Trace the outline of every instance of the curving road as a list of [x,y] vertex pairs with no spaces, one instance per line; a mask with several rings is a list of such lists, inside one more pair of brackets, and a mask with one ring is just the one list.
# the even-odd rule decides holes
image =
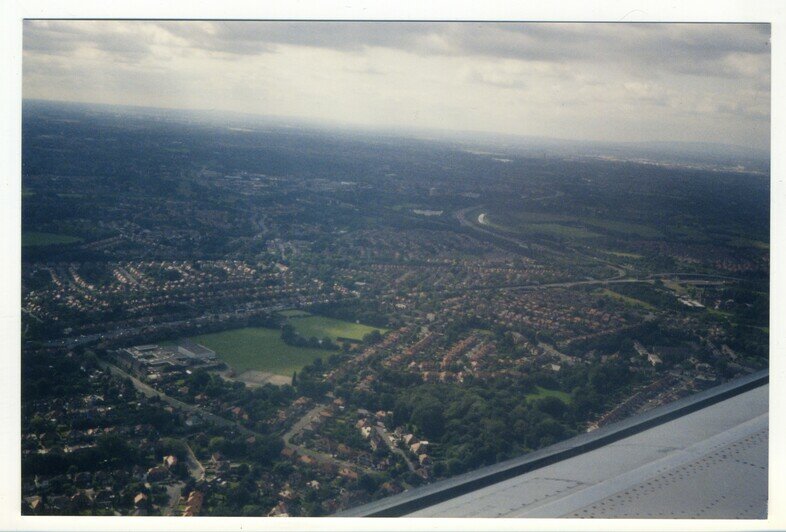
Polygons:
[[[533,284],[491,287],[476,287],[463,289],[464,291],[475,290],[527,290],[594,285],[600,285],[622,283],[648,283],[660,278],[676,277],[691,278],[725,281],[741,281],[742,279],[723,275],[679,272],[652,273],[644,277],[631,278],[626,276],[628,271],[619,265],[602,258],[587,254],[570,247],[570,251],[577,254],[600,263],[614,270],[616,275],[605,279],[594,279],[542,284]],[[513,236],[502,234],[492,229],[492,226],[482,227],[467,218],[469,212],[481,209],[482,205],[465,208],[455,212],[455,216],[461,225],[496,239],[501,239],[514,244],[523,249],[529,249],[528,245]],[[550,251],[564,256],[564,254],[550,249]]]

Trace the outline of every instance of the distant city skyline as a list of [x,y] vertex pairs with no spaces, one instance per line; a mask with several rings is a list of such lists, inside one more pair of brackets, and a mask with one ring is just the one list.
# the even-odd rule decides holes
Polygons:
[[26,21],[24,26],[23,89],[24,98],[155,107],[242,112],[363,126],[475,131],[593,141],[672,141],[734,144],[768,150],[770,139],[770,26],[766,24],[669,24],[289,22],[59,21]]

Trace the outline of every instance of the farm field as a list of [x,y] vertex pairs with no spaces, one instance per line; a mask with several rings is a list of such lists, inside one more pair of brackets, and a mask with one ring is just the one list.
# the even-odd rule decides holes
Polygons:
[[83,239],[67,235],[50,233],[29,231],[22,233],[22,246],[24,247],[43,246],[55,244],[69,244],[79,242]]
[[220,359],[224,361],[238,373],[242,373],[248,370],[262,371],[289,377],[297,371],[317,358],[326,358],[332,353],[326,350],[291,346],[281,340],[279,330],[259,327],[250,327],[191,337],[193,341],[214,350]]
[[346,338],[359,341],[367,334],[377,329],[382,334],[387,333],[387,329],[359,324],[337,319],[313,315],[305,317],[292,316],[287,323],[292,325],[299,334],[306,338],[314,337],[321,339],[328,336],[334,343],[339,338]]

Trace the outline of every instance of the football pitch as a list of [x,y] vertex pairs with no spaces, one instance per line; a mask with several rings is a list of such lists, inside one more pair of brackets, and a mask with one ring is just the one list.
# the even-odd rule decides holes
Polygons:
[[366,335],[376,330],[383,334],[387,333],[387,329],[365,325],[337,319],[314,315],[305,317],[297,316],[292,316],[288,321],[300,335],[306,338],[314,337],[321,339],[328,337],[334,342],[343,338],[359,341]]
[[230,366],[239,374],[249,370],[263,371],[289,377],[295,372],[319,357],[326,358],[332,353],[326,350],[291,346],[281,340],[279,330],[259,327],[250,327],[197,336],[190,339],[215,351],[218,357]]
[[[209,348],[216,352],[217,356],[239,374],[249,370],[267,372],[288,377],[317,358],[327,359],[334,351],[305,347],[290,346],[282,341],[280,330],[260,327],[243,328],[191,337],[193,341]],[[289,319],[288,323],[292,324],[298,333],[306,338],[315,337],[321,339],[328,337],[334,342],[341,338],[346,338],[359,341],[368,333],[377,330],[384,334],[387,330],[336,319],[310,315],[304,316],[300,314]]]

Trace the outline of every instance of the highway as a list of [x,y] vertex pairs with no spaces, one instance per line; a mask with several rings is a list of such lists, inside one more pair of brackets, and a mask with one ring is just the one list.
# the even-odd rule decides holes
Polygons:
[[[533,283],[516,285],[469,287],[461,289],[459,291],[500,290],[529,290],[559,288],[569,288],[579,286],[606,285],[611,284],[650,283],[656,279],[673,277],[682,278],[692,278],[679,280],[679,282],[695,282],[699,280],[716,281],[741,281],[741,279],[722,275],[679,272],[668,272],[648,274],[644,277],[626,277],[627,271],[621,266],[604,259],[571,249],[571,251],[584,257],[603,264],[616,272],[614,276],[604,279],[592,279],[541,284]],[[514,237],[501,234],[493,229],[481,227],[467,218],[467,214],[484,206],[480,205],[462,209],[456,212],[455,216],[459,223],[463,226],[495,239],[501,239],[518,246],[522,249],[530,249],[529,245]],[[433,289],[446,292],[456,291],[455,289]],[[554,253],[563,254],[554,250],[549,250]]]

